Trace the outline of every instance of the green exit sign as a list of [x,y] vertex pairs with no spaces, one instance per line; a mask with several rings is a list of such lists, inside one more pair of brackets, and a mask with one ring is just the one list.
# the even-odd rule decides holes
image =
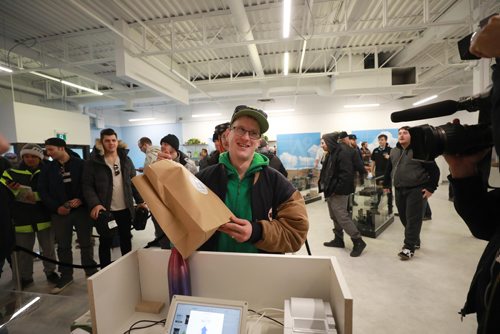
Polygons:
[[64,140],[65,142],[67,138],[66,133],[56,133],[56,137]]

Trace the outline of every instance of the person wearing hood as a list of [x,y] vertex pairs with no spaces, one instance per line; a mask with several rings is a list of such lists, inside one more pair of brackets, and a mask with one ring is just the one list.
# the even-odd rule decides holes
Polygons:
[[415,250],[420,249],[421,244],[420,239],[420,234],[424,210],[428,199],[437,188],[439,180],[440,172],[438,167],[435,161],[419,161],[413,159],[413,151],[411,147],[411,138],[408,126],[403,126],[398,131],[398,143],[395,148],[391,150],[388,164],[385,172],[384,181],[384,192],[390,192],[393,186],[395,189],[395,200],[401,222],[404,227],[404,244],[401,251],[398,254],[401,260],[409,260],[414,256]]
[[353,243],[353,248],[349,256],[356,257],[360,256],[367,244],[362,240],[361,234],[349,215],[347,206],[349,195],[354,192],[354,176],[356,170],[363,176],[365,172],[363,164],[358,152],[344,142],[338,144],[338,140],[348,140],[348,136],[346,132],[336,132],[323,135],[327,150],[319,180],[319,192],[323,192],[328,204],[329,213],[334,225],[334,239],[323,244],[328,247],[345,248],[345,244],[343,238],[344,230],[350,236]]
[[[84,197],[90,209],[90,216],[98,224],[109,223],[97,219],[105,212],[110,213],[117,225],[122,256],[132,250],[131,240],[132,236],[130,232],[134,215],[134,200],[140,207],[146,207],[141,197],[131,181],[136,174],[134,164],[128,156],[128,150],[123,142],[118,141],[116,132],[112,129],[103,129],[100,134],[100,138],[92,152],[90,159],[85,162],[82,181]],[[111,263],[112,234],[104,233],[99,236],[99,257],[102,269]]]
[[[84,160],[69,154],[64,140],[54,137],[45,140],[45,148],[47,155],[54,159],[43,165],[38,184],[38,190],[43,203],[51,211],[51,220],[57,246],[57,254],[60,262],[69,264],[73,264],[72,244],[73,230],[74,226],[80,244],[81,264],[87,267],[85,271],[86,276],[90,276],[96,272],[93,250],[91,243],[92,225],[87,213],[87,208],[83,199],[82,188],[82,175]],[[54,289],[50,290],[52,294],[58,294],[73,282],[73,268],[68,266],[59,266],[60,278]]]
[[[35,144],[25,144],[20,153],[22,160],[18,168],[12,168],[5,171],[0,179],[0,183],[8,188],[13,199],[11,208],[12,218],[15,226],[16,244],[32,251],[33,249],[36,237],[40,246],[43,255],[48,258],[55,259],[54,235],[51,226],[50,212],[43,204],[37,191],[40,172],[42,165],[43,155],[43,151],[41,147]],[[18,259],[20,277],[22,290],[33,283],[33,256],[24,252],[19,252]],[[44,271],[47,279],[50,283],[57,284],[60,276],[55,272],[56,266],[52,263],[47,261],[43,261]]]
[[259,145],[261,136],[269,127],[266,114],[261,110],[242,105],[236,107],[232,117],[227,137],[228,143],[228,151],[220,154],[218,164],[206,168],[198,173],[197,177],[216,194],[235,215],[228,217],[229,222],[221,226],[218,230],[199,250],[256,253],[261,252],[282,253],[298,251],[306,240],[309,224],[304,200],[301,195],[286,178],[274,169],[269,167],[269,158],[254,151]]

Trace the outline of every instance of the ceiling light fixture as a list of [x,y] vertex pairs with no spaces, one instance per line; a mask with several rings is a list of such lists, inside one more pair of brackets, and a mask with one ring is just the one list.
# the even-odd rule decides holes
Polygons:
[[284,0],[283,3],[283,38],[288,38],[290,34],[290,30],[291,12],[291,0]]
[[292,112],[296,110],[292,108],[287,108],[289,109],[284,109],[268,110],[264,111],[269,114],[271,113],[275,113]]
[[211,117],[219,116],[222,114],[220,113],[211,113],[207,114],[194,114],[193,113],[192,118]]
[[4,71],[10,73],[14,72],[9,68],[1,66],[0,67],[0,71]]
[[142,118],[130,119],[127,121],[131,122],[135,122],[148,121],[152,121],[157,119],[155,118],[152,117],[148,118]]
[[285,52],[284,55],[283,73],[286,77],[288,75],[289,71],[289,52]]
[[438,97],[438,95],[432,95],[432,96],[422,99],[414,103],[413,102],[413,106],[417,106],[421,104],[425,103]]
[[375,104],[358,104],[348,105],[344,105],[344,108],[362,108],[377,107],[381,105],[377,103],[373,103]]
[[63,80],[45,74],[33,71],[29,72],[40,77],[41,77],[54,81],[64,84],[64,85],[79,89],[93,94],[101,96],[105,94],[96,90],[92,89],[66,81],[67,80]]
[[188,79],[182,75],[174,69],[170,70],[177,76],[184,81],[194,88],[197,89],[197,86]]
[[304,60],[306,50],[307,40],[304,40],[303,43],[302,51],[301,52],[301,56],[299,64],[299,74],[302,73],[303,62]]

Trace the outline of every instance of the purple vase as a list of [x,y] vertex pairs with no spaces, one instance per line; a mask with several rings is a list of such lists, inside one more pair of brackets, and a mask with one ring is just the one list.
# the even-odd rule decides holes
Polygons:
[[171,249],[171,254],[169,259],[168,268],[168,275],[169,293],[170,301],[174,295],[184,295],[191,296],[191,288],[189,268],[188,261],[183,259],[181,254],[177,250],[175,247]]

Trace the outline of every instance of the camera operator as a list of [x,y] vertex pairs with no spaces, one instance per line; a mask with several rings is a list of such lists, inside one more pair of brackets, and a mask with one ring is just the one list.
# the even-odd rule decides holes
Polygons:
[[[488,192],[487,185],[480,174],[479,162],[487,155],[486,150],[470,155],[443,155],[449,165],[451,174],[449,178],[454,190],[454,204],[457,211],[464,220],[474,236],[480,239],[489,241],[479,261],[477,269],[472,281],[465,305],[461,311],[462,316],[473,313],[477,313],[478,333],[500,333],[500,274],[500,217],[498,213],[498,206],[500,202],[500,189]],[[491,58],[496,56],[496,63],[493,67],[491,100],[492,106],[491,115],[494,144],[497,154],[500,153],[500,71],[499,66],[500,60],[500,15],[495,15],[489,19],[488,24],[473,37],[469,51],[477,56]]]

